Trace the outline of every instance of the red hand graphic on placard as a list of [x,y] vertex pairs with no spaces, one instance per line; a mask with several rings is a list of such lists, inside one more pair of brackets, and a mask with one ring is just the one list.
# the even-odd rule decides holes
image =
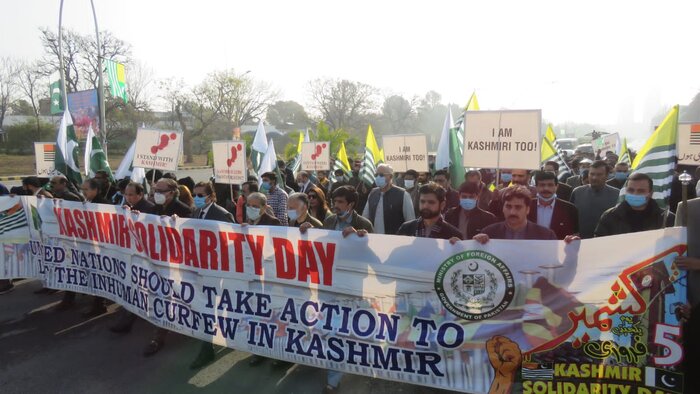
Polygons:
[[151,149],[152,154],[156,154],[157,152],[166,148],[171,140],[175,140],[177,138],[177,134],[175,133],[171,133],[170,135],[164,134],[163,133],[160,137],[160,143],[157,145],[152,146]]
[[312,160],[316,160],[321,154],[324,148],[325,149],[327,145],[328,144],[323,143],[323,144],[315,146],[315,153],[311,155]]
[[234,164],[238,156],[238,152],[236,151],[241,151],[242,149],[242,145],[240,144],[235,145],[237,146],[231,146],[231,156],[227,161],[227,166],[230,167]]

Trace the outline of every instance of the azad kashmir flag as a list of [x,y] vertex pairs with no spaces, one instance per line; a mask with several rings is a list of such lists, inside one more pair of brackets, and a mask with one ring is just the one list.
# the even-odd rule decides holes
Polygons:
[[263,157],[264,157],[268,149],[268,144],[265,130],[262,118],[259,122],[253,142],[251,146],[251,157],[252,167],[256,174],[261,174],[260,169]]
[[[304,134],[299,130],[299,134],[297,147],[296,154],[289,166],[295,176],[299,170],[301,166],[301,158],[302,144],[304,141]],[[308,131],[307,134],[308,137]]]
[[50,114],[55,115],[64,112],[64,102],[62,93],[61,84],[60,80],[51,83],[50,88]]
[[76,135],[71,115],[66,107],[58,131],[56,148],[58,151],[55,157],[55,170],[65,175],[68,180],[77,186],[82,183],[82,178],[80,172],[78,157],[78,150],[79,144]]
[[383,161],[382,153],[377,144],[371,125],[369,124],[366,139],[365,152],[362,167],[360,171],[360,179],[369,186],[373,185],[375,180],[376,166]]
[[627,144],[626,138],[623,138],[623,139],[619,155],[618,162],[615,164],[624,163],[628,165],[631,166],[631,160]]
[[557,175],[560,179],[564,174],[571,173],[571,171],[566,162],[562,151],[558,144],[556,137],[551,124],[549,124],[542,142],[541,155],[541,163],[543,164],[549,161],[556,161],[559,165],[559,172]]
[[[349,180],[351,176],[351,168],[344,144],[344,141],[341,141],[341,145],[336,156],[332,169],[330,176],[331,182],[334,183],[343,180]],[[335,175],[335,171],[342,170],[344,174],[342,178],[337,178]]]
[[632,171],[648,174],[653,181],[653,197],[662,209],[668,208],[668,202],[671,192],[671,188],[675,167],[676,146],[678,123],[679,108],[677,104],[670,111],[658,127],[644,145],[639,151],[632,165]]
[[84,157],[85,163],[85,175],[91,178],[94,177],[96,172],[100,171],[104,171],[108,174],[110,181],[114,181],[113,174],[101,145],[93,130],[92,125],[89,125],[88,134],[86,140],[86,144]]
[[104,60],[108,77],[108,82],[110,89],[111,95],[116,98],[117,97],[121,98],[126,104],[128,100],[127,92],[126,88],[125,69],[124,65],[109,59]]

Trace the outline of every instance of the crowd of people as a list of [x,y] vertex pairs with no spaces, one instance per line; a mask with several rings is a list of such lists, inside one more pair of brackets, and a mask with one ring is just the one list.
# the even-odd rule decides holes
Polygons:
[[[678,216],[674,215],[680,200],[680,187],[673,188],[670,209],[662,209],[652,197],[654,186],[651,178],[641,173],[631,173],[628,165],[618,162],[616,157],[607,156],[601,160],[582,158],[569,163],[573,173],[563,174],[557,162],[546,162],[538,172],[519,169],[468,169],[458,189],[446,169],[429,172],[407,171],[398,175],[387,163],[377,165],[374,185],[368,187],[360,178],[361,161],[353,162],[352,176],[348,177],[340,169],[334,173],[335,182],[331,182],[326,172],[309,173],[305,171],[294,173],[281,161],[279,165],[283,181],[278,185],[278,173],[270,172],[253,177],[239,187],[216,183],[214,179],[196,183],[191,178],[177,179],[176,174],[150,170],[146,175],[148,186],[124,180],[114,182],[106,172],[98,173],[77,187],[62,176],[53,176],[45,185],[37,176],[23,179],[21,188],[10,190],[0,186],[0,193],[32,195],[48,198],[125,206],[136,212],[235,223],[245,226],[280,226],[297,227],[302,232],[315,228],[342,232],[343,237],[373,233],[445,239],[452,243],[472,239],[485,244],[491,239],[562,240],[568,243],[582,239],[651,230],[687,223],[689,231],[688,257],[679,257],[676,261],[680,268],[689,270],[689,295],[691,307],[681,310],[684,317],[689,317],[688,328],[697,330],[698,313],[690,313],[700,302],[700,199],[695,199],[695,185],[690,186],[688,208],[681,205]],[[157,328],[143,351],[144,356],[154,356],[165,344],[168,330]],[[212,343],[203,343],[199,353],[190,366],[194,369],[201,368],[216,359]],[[129,332],[137,317],[123,310],[110,330],[121,335]],[[105,312],[105,300],[95,296],[85,317],[93,317]],[[330,371],[324,392],[334,392],[338,389],[342,373]],[[693,361],[699,353],[697,340],[686,336],[687,360]],[[75,294],[67,291],[56,310],[66,310],[73,307]],[[11,290],[12,282],[0,282],[1,293]],[[251,365],[258,365],[267,359],[256,356],[250,359]],[[52,289],[40,289],[36,293],[52,293]]]

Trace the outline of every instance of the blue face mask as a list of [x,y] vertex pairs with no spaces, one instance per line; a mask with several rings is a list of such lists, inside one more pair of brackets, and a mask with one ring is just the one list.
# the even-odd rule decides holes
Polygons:
[[552,194],[553,195],[548,198],[542,197],[539,193],[537,195],[538,199],[539,199],[544,202],[550,202],[557,198],[557,197],[556,193]]
[[621,181],[622,181],[626,180],[628,176],[627,172],[621,172],[617,171],[616,173],[615,171],[614,178]]
[[378,187],[381,188],[385,187],[387,183],[386,178],[383,176],[378,176],[375,178],[375,182]]
[[647,202],[647,196],[643,195],[637,195],[631,194],[627,193],[629,194],[625,194],[625,201],[632,207],[639,207],[644,206]]
[[194,204],[196,208],[200,209],[205,207],[206,205],[206,197],[202,197],[196,196],[194,198]]
[[500,175],[502,182],[506,183],[510,183],[512,180],[512,174],[510,173],[503,173]]
[[461,198],[460,200],[460,204],[461,208],[468,211],[473,209],[475,208],[477,204],[477,200],[475,199],[465,198]]
[[271,186],[269,182],[267,181],[263,181],[261,185],[261,189],[264,193],[265,192],[269,191]]

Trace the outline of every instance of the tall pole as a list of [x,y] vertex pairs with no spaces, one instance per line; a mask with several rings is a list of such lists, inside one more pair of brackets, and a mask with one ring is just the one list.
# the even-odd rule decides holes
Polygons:
[[[107,157],[108,149],[106,142],[105,106],[104,89],[103,76],[102,57],[99,31],[95,9],[93,0],[90,0],[91,4],[95,28],[97,51],[98,90],[98,97],[100,112],[100,116],[99,120],[100,124],[100,129],[102,148]],[[91,143],[89,140],[87,143]]]
[[68,110],[67,99],[67,94],[65,76],[64,61],[62,47],[62,21],[63,5],[64,1],[62,0],[60,2],[59,16],[58,37],[59,68],[60,80],[62,92],[61,92],[63,104],[64,111]]

